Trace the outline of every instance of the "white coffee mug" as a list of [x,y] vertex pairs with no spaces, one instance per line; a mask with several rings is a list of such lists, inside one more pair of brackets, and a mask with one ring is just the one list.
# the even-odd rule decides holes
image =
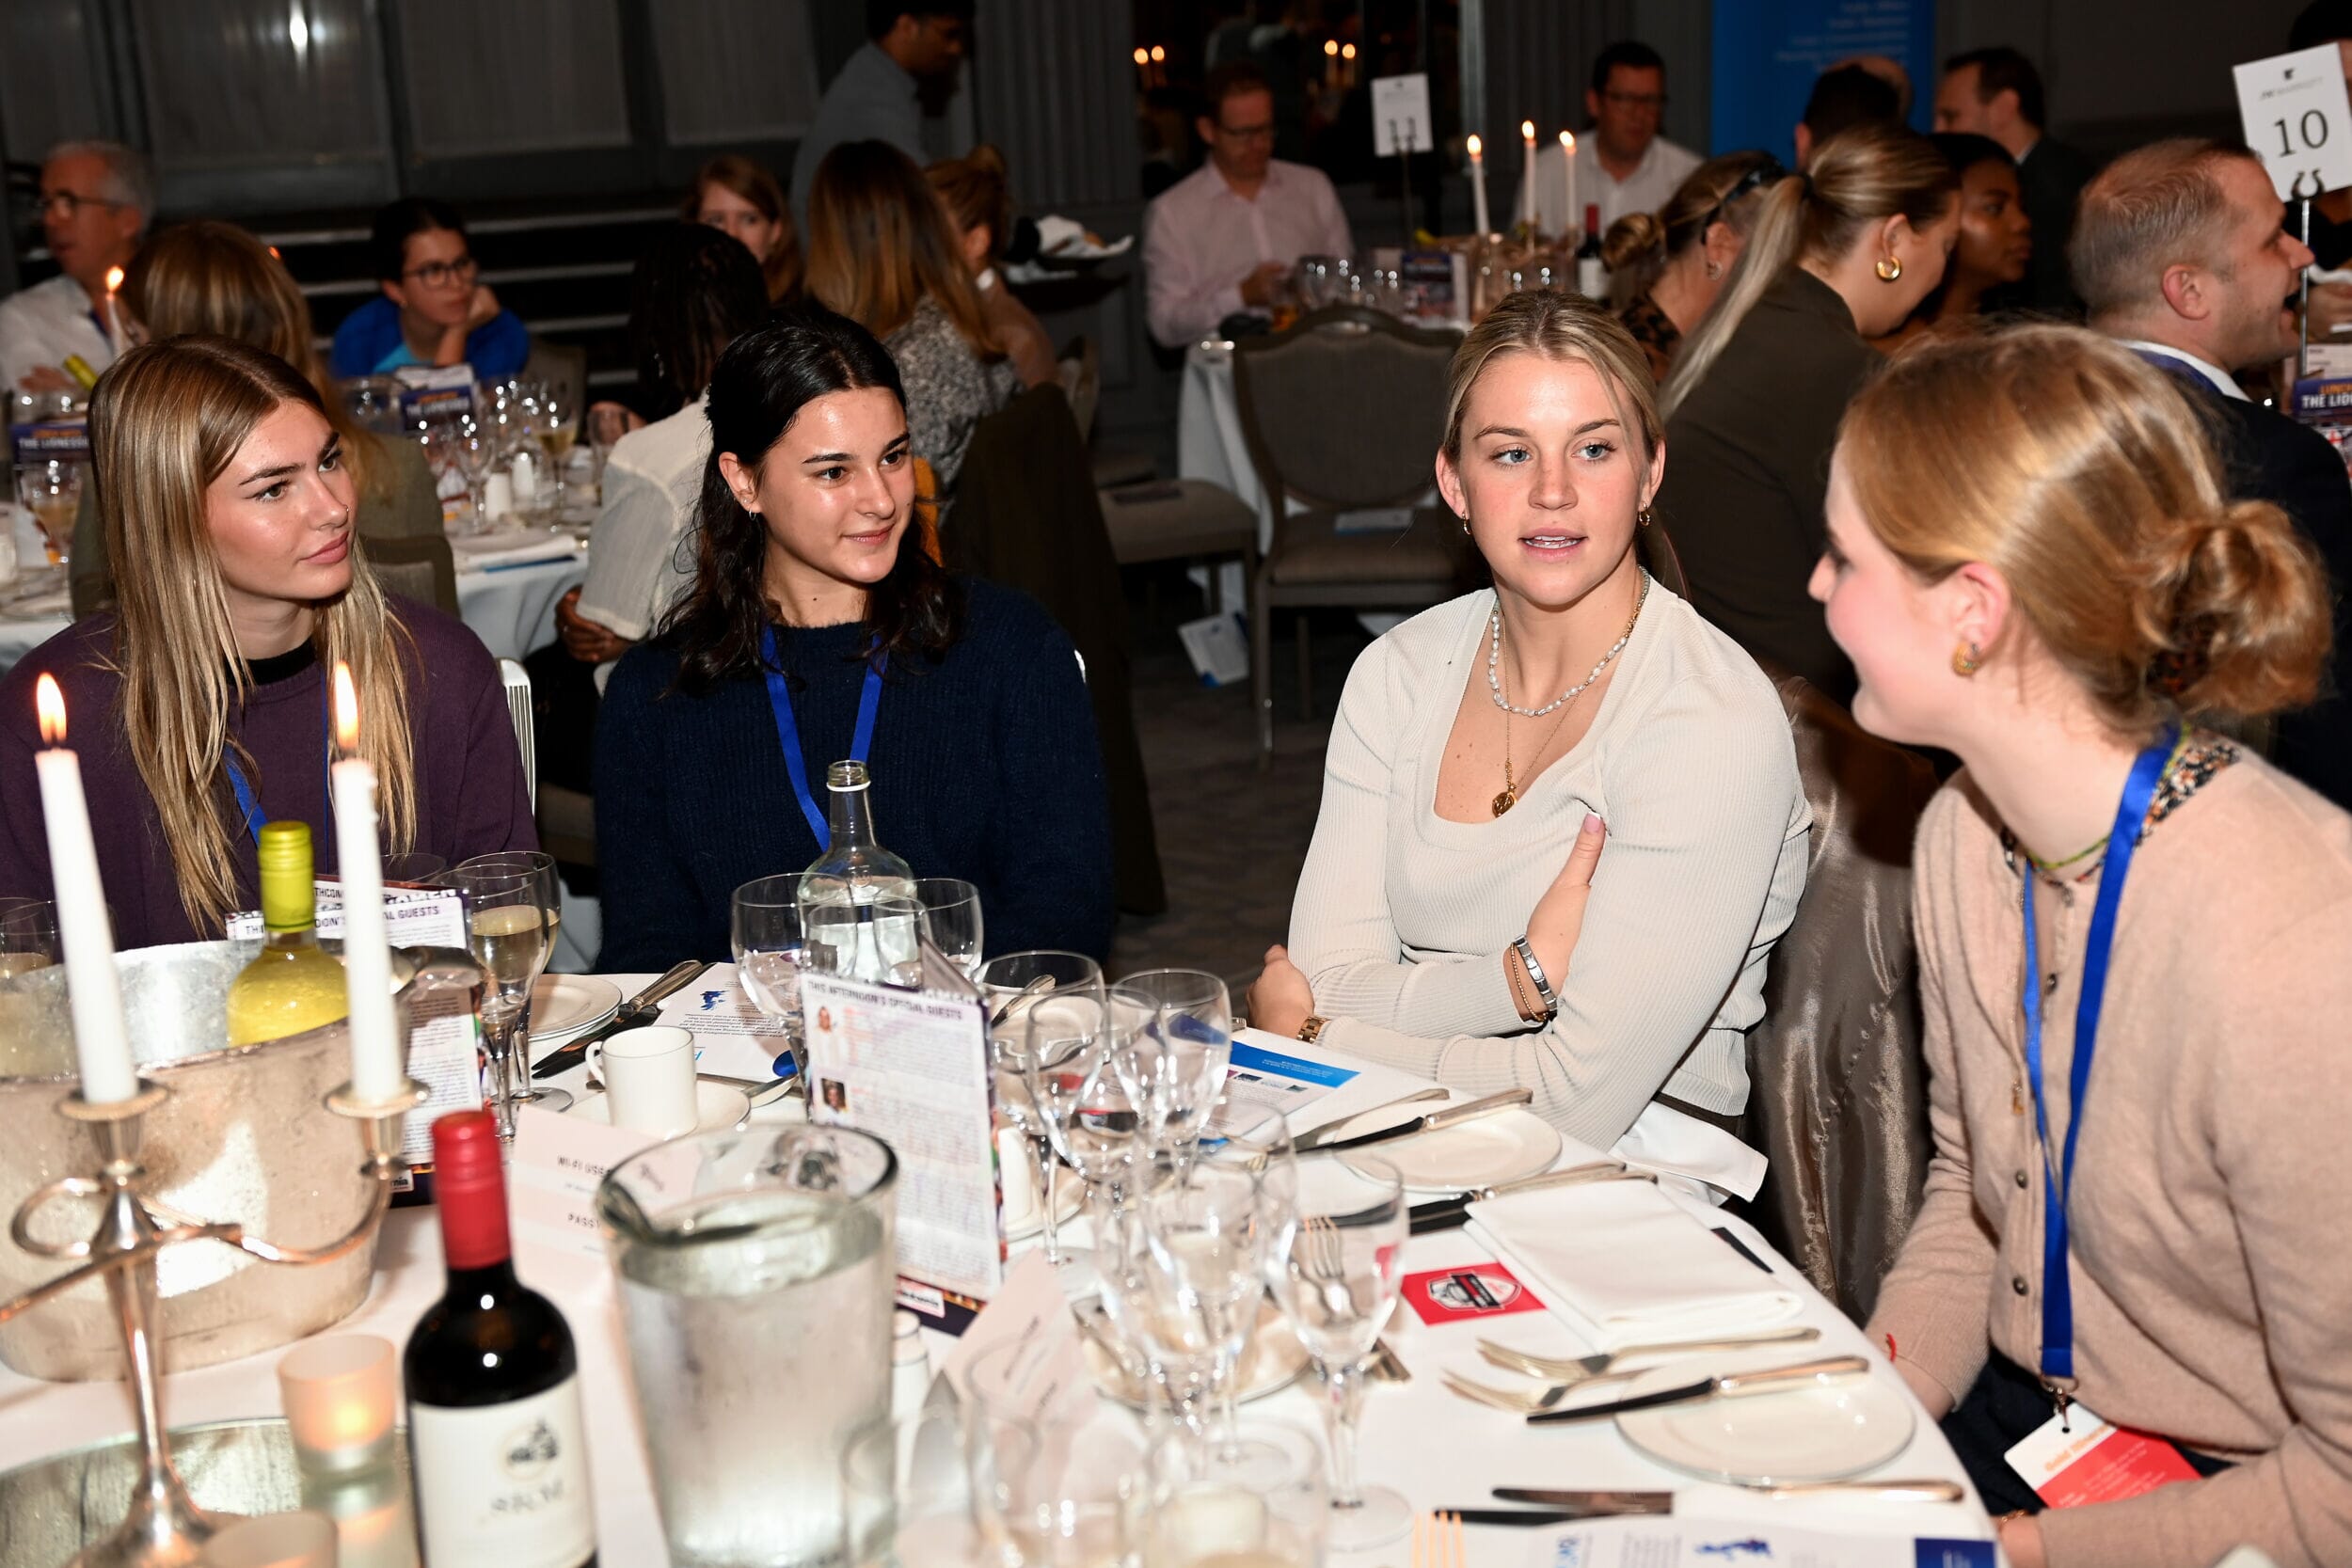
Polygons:
[[604,1084],[613,1125],[669,1138],[694,1131],[698,1121],[693,1036],[683,1027],[657,1025],[624,1030],[588,1047],[590,1071]]

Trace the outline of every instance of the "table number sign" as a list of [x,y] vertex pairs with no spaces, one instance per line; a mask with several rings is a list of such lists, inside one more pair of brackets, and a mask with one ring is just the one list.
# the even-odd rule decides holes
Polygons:
[[2270,174],[2280,199],[2292,202],[2352,185],[2352,104],[2348,104],[2344,67],[2337,47],[2331,43],[2235,66],[2234,74],[2246,140]]
[[1375,156],[1383,157],[1433,150],[1435,146],[1428,78],[1424,72],[1374,79],[1370,85]]

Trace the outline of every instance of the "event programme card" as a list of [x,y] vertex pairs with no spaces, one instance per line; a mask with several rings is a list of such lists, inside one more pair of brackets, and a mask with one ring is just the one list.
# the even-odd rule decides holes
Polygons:
[[606,1174],[616,1164],[660,1140],[650,1133],[526,1106],[516,1112],[516,1136],[509,1151],[510,1210],[518,1239],[599,1260],[605,1258],[594,1196]]
[[1736,1568],[1746,1563],[1788,1568],[1996,1568],[1995,1547],[1991,1541],[1891,1536],[1833,1535],[1741,1521],[1643,1517],[1597,1520],[1538,1535],[1526,1559],[1527,1568]]
[[1359,1076],[1357,1070],[1268,1051],[1235,1038],[1232,1044],[1228,1075],[1228,1105],[1277,1109],[1288,1118]]

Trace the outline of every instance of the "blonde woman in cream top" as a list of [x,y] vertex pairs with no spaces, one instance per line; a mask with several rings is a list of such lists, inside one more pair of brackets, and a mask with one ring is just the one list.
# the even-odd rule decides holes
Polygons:
[[[1791,919],[1805,877],[1810,819],[1781,702],[1752,658],[1637,565],[1633,539],[1663,463],[1642,352],[1615,320],[1576,295],[1526,293],[1499,306],[1460,350],[1439,489],[1467,523],[1498,584],[1419,614],[1372,645],[1351,672],[1329,744],[1322,811],[1295,902],[1288,952],[1277,948],[1249,1005],[1252,1022],[1439,1081],[1468,1096],[1526,1086],[1536,1113],[1582,1141],[1745,1196],[1760,1182],[1765,1163],[1730,1132],[1748,1097],[1744,1033],[1760,1019],[1767,955]],[[1515,943],[1525,935],[1558,1005],[1550,1011]],[[1577,684],[1580,694],[1529,719]]]

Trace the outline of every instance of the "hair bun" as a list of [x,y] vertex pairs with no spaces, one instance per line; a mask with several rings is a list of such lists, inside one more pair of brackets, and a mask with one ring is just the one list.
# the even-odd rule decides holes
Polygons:
[[2279,507],[2267,501],[2239,499],[2208,518],[2177,529],[2166,559],[2158,562],[2151,606],[2169,605],[2169,614],[2147,672],[2148,685],[2188,714],[2219,713],[2251,717],[2305,705],[2316,696],[2330,636],[2325,572],[2315,553]]
[[1667,236],[1665,225],[1653,213],[1638,212],[1620,216],[1607,230],[1601,245],[1603,262],[1613,274],[1663,260]]

